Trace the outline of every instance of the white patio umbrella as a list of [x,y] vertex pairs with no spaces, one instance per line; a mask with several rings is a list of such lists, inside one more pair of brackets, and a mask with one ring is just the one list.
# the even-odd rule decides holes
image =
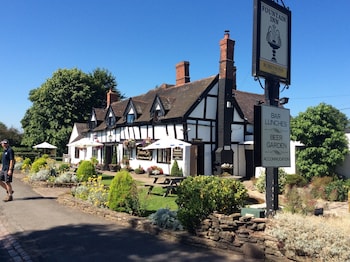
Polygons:
[[[167,137],[163,139],[160,139],[157,141],[143,148],[144,150],[159,149],[172,148],[179,147],[183,148],[187,146],[191,146],[191,144],[184,141],[179,140],[174,138],[168,137]],[[168,172],[170,175],[170,164],[168,164]]]
[[74,146],[78,148],[97,147],[102,146],[103,146],[103,143],[98,142],[93,140],[91,140],[88,138],[83,138],[79,140],[71,143],[67,144],[67,146]]
[[67,146],[73,146],[80,149],[80,150],[84,150],[84,160],[86,159],[87,153],[87,148],[94,147],[98,147],[103,146],[103,143],[98,142],[93,140],[91,140],[88,138],[83,138],[79,140],[71,143],[67,144]]
[[56,155],[56,151],[57,147],[47,142],[43,142],[43,143],[38,144],[32,147],[35,149],[43,149],[43,153],[45,154],[46,153],[53,155]]
[[38,144],[34,146],[33,147],[33,148],[38,149],[57,149],[57,147],[47,142],[43,142],[43,143]]
[[174,138],[170,138],[170,137],[168,138],[160,139],[157,141],[143,148],[145,150],[155,149],[168,148],[181,147],[190,146],[191,144]]

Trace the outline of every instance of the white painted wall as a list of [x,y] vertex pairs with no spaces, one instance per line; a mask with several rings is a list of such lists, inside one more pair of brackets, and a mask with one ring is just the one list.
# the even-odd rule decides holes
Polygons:
[[[336,172],[341,175],[347,178],[350,178],[350,154],[347,154],[343,163],[336,168]],[[348,140],[348,146],[350,150],[350,133],[347,133],[345,134]]]

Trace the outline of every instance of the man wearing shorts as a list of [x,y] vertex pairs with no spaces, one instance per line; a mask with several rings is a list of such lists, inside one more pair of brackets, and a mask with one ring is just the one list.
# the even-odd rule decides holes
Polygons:
[[11,182],[12,182],[14,166],[15,163],[14,152],[11,147],[10,148],[9,141],[5,139],[1,141],[1,146],[2,146],[4,150],[2,156],[2,167],[0,175],[0,185],[5,189],[7,193],[7,197],[3,200],[6,202],[14,200],[12,195],[13,193]]

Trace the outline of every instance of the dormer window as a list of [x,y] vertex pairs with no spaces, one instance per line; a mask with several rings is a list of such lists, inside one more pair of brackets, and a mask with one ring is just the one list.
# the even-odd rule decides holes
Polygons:
[[142,115],[142,111],[140,108],[140,102],[132,101],[132,99],[130,98],[127,106],[123,114],[123,120],[124,120],[126,124],[132,124]]
[[106,123],[108,127],[111,127],[115,125],[116,121],[115,117],[112,111],[113,110],[109,110],[109,112],[106,118]]
[[93,114],[89,122],[89,129],[91,130],[95,128],[96,128],[97,124],[97,120],[96,119],[95,114]]
[[159,121],[159,117],[163,116],[162,115],[162,110],[161,112],[160,107],[158,104],[157,107],[155,111],[154,110],[153,121],[155,122]]
[[135,120],[135,116],[133,108],[130,108],[130,109],[126,117],[126,122],[129,124],[133,123]]
[[165,111],[163,106],[161,102],[159,97],[157,96],[155,99],[151,108],[150,114],[153,121],[154,122],[158,122],[160,118],[161,117],[165,115]]

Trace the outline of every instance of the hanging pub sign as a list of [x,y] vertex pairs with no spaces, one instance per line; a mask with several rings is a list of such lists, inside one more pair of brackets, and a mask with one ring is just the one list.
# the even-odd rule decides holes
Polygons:
[[172,150],[172,159],[175,160],[183,160],[183,148],[179,147],[174,147]]
[[260,105],[256,105],[254,108],[254,162],[255,166],[272,167],[290,167],[290,113],[289,109],[280,108],[272,106]]
[[283,7],[271,0],[254,0],[254,11],[253,34],[253,50],[252,73],[254,77],[261,77],[278,79],[279,81],[288,85],[290,84],[290,72],[291,40],[291,13],[289,9]]

